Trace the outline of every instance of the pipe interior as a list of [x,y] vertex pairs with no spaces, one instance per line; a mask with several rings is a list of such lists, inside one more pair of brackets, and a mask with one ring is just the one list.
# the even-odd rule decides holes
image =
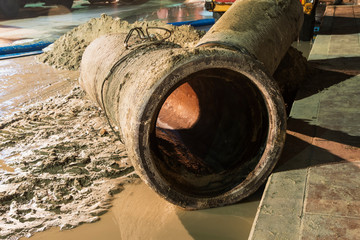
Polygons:
[[269,126],[268,119],[268,113],[264,98],[258,88],[245,76],[237,72],[226,69],[206,69],[192,74],[187,77],[164,98],[156,118],[156,125],[151,135],[151,148],[153,156],[153,163],[159,174],[173,189],[186,195],[197,197],[211,197],[225,193],[241,183],[257,166],[265,148]]

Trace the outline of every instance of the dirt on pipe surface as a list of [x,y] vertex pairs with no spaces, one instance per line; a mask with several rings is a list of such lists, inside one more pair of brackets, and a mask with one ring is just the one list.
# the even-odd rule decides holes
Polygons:
[[292,42],[296,40],[303,22],[303,8],[299,1],[283,0],[243,0],[241,1],[236,1],[229,10],[225,12],[223,16],[219,19],[200,41],[197,45],[212,45],[221,46],[250,54],[256,59],[263,63],[268,72],[272,75],[277,68],[279,64]]
[[[119,133],[124,141],[130,158],[138,174],[156,191],[169,201],[188,209],[198,209],[219,206],[237,202],[239,198],[248,196],[251,191],[256,190],[261,181],[263,174],[269,174],[273,166],[266,164],[268,157],[259,160],[264,153],[279,155],[283,135],[278,133],[284,128],[283,104],[274,82],[269,80],[269,76],[250,58],[229,50],[219,49],[184,49],[168,44],[147,46],[145,55],[143,49],[128,53],[123,46],[112,47],[124,36],[118,35],[99,38],[88,47],[83,56],[80,84],[99,105],[103,107],[114,124],[119,127]],[[113,74],[107,79],[109,71],[119,58],[122,64],[113,70]],[[148,58],[153,60],[146,68],[142,67]],[[100,52],[105,55],[94,58],[94,54]],[[131,57],[122,62],[122,55]],[[233,112],[233,106],[237,106],[237,112]],[[185,120],[181,116],[192,116]],[[242,183],[249,186],[244,189]],[[233,190],[240,184],[239,190]],[[270,138],[271,144],[266,144]]]
[[[104,110],[112,123],[118,127],[117,132],[124,143],[135,170],[146,183],[165,199],[185,209],[200,209],[222,206],[235,203],[255,192],[264,182],[275,166],[285,141],[286,119],[285,105],[276,81],[271,77],[291,44],[297,38],[302,22],[302,9],[299,2],[288,0],[245,0],[236,2],[226,14],[216,22],[195,47],[182,45],[170,40],[171,35],[165,33],[154,40],[149,36],[141,42],[141,35],[130,47],[116,44],[120,42],[126,42],[133,30],[147,32],[146,27],[142,29],[132,29],[128,35],[107,35],[94,40],[85,50],[81,64],[80,85]],[[245,17],[238,21],[236,15]]]

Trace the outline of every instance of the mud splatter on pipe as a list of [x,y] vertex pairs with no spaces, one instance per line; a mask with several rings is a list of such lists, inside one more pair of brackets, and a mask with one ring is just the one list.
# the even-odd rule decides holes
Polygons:
[[298,34],[302,21],[302,8],[298,0],[243,0],[235,3],[201,40],[196,48],[186,49],[169,42],[158,42],[134,46],[131,50],[123,46],[125,35],[104,36],[91,43],[84,53],[81,65],[80,83],[92,99],[96,101],[105,111],[113,124],[118,127],[118,132],[123,140],[136,171],[145,182],[160,195],[169,201],[185,209],[199,209],[222,206],[235,203],[255,192],[264,182],[273,169],[280,155],[285,140],[286,118],[283,100],[278,88],[271,75]]

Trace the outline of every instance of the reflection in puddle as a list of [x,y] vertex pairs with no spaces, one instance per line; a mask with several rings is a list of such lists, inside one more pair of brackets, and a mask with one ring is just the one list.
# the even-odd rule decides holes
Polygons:
[[150,2],[146,12],[143,8],[142,10],[134,12],[120,12],[110,15],[114,17],[119,17],[131,23],[137,21],[141,21],[145,20],[149,21],[154,20],[159,20],[163,22],[178,22],[192,20],[196,20],[213,17],[209,13],[204,11],[204,2],[200,1],[179,3],[175,4],[171,2],[164,2],[158,1],[158,5],[151,5]]
[[2,77],[11,76],[12,76],[18,73],[16,69],[12,66],[5,66],[9,64],[6,61],[5,60],[4,62],[6,63],[1,63],[0,66],[0,82],[2,82],[6,80]]
[[137,239],[154,239],[158,240],[177,239],[181,240],[192,239],[203,240],[216,239],[247,239],[254,219],[261,195],[261,191],[255,194],[255,199],[235,205],[219,208],[195,211],[185,211],[164,200],[142,182],[139,179],[135,184],[131,184],[126,186],[124,191],[117,195],[109,212],[102,216],[99,222],[91,224],[86,224],[72,230],[59,231],[58,229],[54,229],[36,234],[30,239],[35,240],[49,239],[56,240],[65,239],[70,240],[85,239],[89,240],[96,239],[118,240]]
[[[17,154],[13,154],[11,150],[4,148],[6,149],[1,149],[0,147],[0,173],[2,169],[8,172],[14,172],[15,170],[14,168],[10,167],[7,163],[12,161],[14,157],[16,157],[19,155]],[[1,135],[3,133],[1,129],[0,132]],[[1,110],[0,113],[1,115]]]
[[4,170],[8,172],[14,172],[14,169],[6,164],[3,160],[0,159],[0,171],[3,170]]
[[[35,57],[31,56],[30,57],[18,58],[0,61],[0,118],[5,116],[11,112],[18,110],[25,103],[29,103],[32,101],[44,99],[48,97],[56,95],[57,93],[68,92],[71,88],[74,81],[78,76],[78,72],[71,72],[63,70],[56,70],[49,66],[43,64],[37,63]],[[52,75],[57,77],[48,77]]]

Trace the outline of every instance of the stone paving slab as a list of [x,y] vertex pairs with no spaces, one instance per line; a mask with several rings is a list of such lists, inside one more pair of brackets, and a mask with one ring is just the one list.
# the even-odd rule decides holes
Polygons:
[[293,105],[288,123],[287,139],[282,157],[273,174],[269,178],[249,238],[254,240],[271,239],[312,239],[340,239],[345,240],[360,239],[360,20],[360,6],[327,6],[321,32],[317,37],[309,57],[310,61],[316,69],[313,77],[299,92]]

